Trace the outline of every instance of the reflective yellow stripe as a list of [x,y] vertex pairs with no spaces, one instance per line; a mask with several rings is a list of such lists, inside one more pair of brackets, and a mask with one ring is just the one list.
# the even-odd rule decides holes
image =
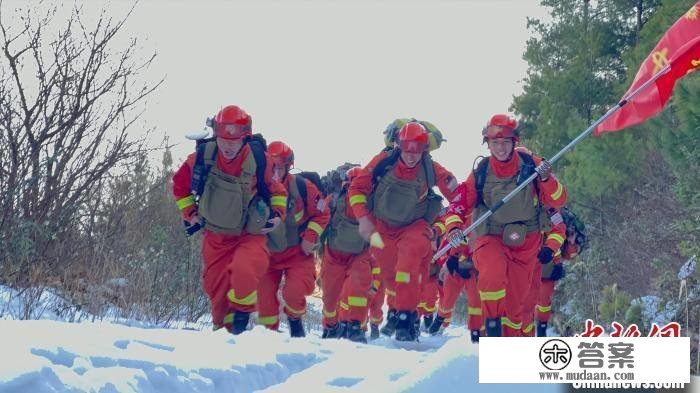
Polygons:
[[254,305],[257,301],[257,291],[255,290],[246,296],[241,298],[237,298],[233,289],[232,289],[226,294],[231,302],[241,305]]
[[355,195],[350,197],[349,200],[351,206],[354,206],[355,204],[362,203],[367,203],[367,200],[365,195],[359,194],[361,195]]
[[180,199],[179,198],[176,202],[179,209],[180,210],[182,210],[190,206],[194,205],[195,201],[194,202],[194,197],[191,195],[188,196]]
[[520,330],[522,327],[522,323],[515,323],[508,318],[506,317],[502,317],[501,320],[502,325],[509,327],[515,330]]
[[338,312],[334,311],[330,312],[324,309],[323,312],[324,317],[328,318],[332,318],[336,317],[337,313]]
[[453,223],[462,223],[462,221],[459,216],[455,215],[451,215],[447,217],[445,221],[445,225],[449,225]]
[[380,280],[375,280],[373,281],[373,285],[377,290],[381,285],[381,284]]
[[435,312],[437,308],[436,306],[431,307],[423,306],[424,310],[430,313],[434,313]]
[[304,214],[304,210],[301,211],[294,215],[295,221],[296,223],[300,223],[298,222],[303,218]]
[[559,182],[557,182],[557,190],[552,194],[551,195],[552,200],[556,201],[557,200],[562,196],[563,192],[563,187],[561,183]]
[[532,331],[535,325],[535,323],[533,322],[523,329],[524,334],[525,333],[528,333]]
[[271,202],[271,206],[277,206],[286,207],[287,205],[287,197],[285,196],[272,196],[270,202]]
[[339,302],[340,307],[347,311],[349,310],[349,305],[341,301],[342,302]]
[[230,324],[233,322],[234,314],[232,313],[230,313],[226,315],[223,320],[223,324]]
[[468,315],[483,315],[482,313],[482,309],[480,308],[478,308],[468,307]]
[[425,308],[426,304],[426,302],[420,302],[418,306],[418,308]]
[[555,254],[554,256],[556,257],[561,255],[561,250],[559,249]]
[[536,206],[538,205],[539,201],[539,200],[537,196],[533,196],[533,205]]
[[410,281],[410,274],[407,272],[401,272],[399,271],[396,273],[395,280],[398,284],[399,282],[404,283],[409,283]]
[[307,228],[311,229],[312,230],[318,234],[316,235],[321,235],[323,231],[323,228],[318,224],[312,221],[309,221]]
[[443,314],[447,314],[452,313],[453,309],[447,309],[447,310],[440,307],[438,309],[439,313]]
[[466,260],[467,258],[466,256],[462,254],[461,256],[460,254],[459,261],[460,262],[462,262]]
[[565,239],[560,235],[556,233],[552,233],[547,237],[547,241],[552,240],[554,240],[558,242],[560,247],[563,244]]
[[391,296],[396,296],[396,292],[388,289],[386,289],[386,295]]
[[276,316],[260,317],[258,317],[258,322],[259,324],[268,325],[272,325],[278,322],[278,316],[274,315]]
[[551,305],[549,306],[545,306],[537,305],[536,307],[539,312],[546,313],[551,311]]
[[382,322],[382,317],[377,318],[373,317],[371,317],[370,319],[370,323],[371,322],[375,324],[378,324]]
[[293,313],[299,315],[304,314],[306,310],[305,308],[301,310],[297,310],[293,308],[292,308],[287,304],[285,302],[285,308],[292,312]]
[[360,307],[366,307],[368,302],[366,297],[361,297],[349,296],[348,299],[348,304],[349,306]]
[[506,297],[506,291],[507,290],[503,289],[502,290],[489,292],[487,291],[479,291],[481,301],[494,301],[499,300]]
[[446,226],[439,222],[436,222],[433,226],[439,229],[440,234],[444,234],[446,231]]
[[381,273],[381,268],[379,267],[374,267],[373,269],[372,267],[371,274],[373,275],[377,275]]

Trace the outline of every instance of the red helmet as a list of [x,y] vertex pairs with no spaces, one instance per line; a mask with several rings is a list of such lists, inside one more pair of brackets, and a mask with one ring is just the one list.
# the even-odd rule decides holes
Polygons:
[[283,165],[287,167],[293,166],[294,162],[294,154],[292,150],[289,146],[284,143],[280,141],[272,141],[268,146],[267,152],[274,163],[278,165]]
[[246,112],[239,107],[234,105],[229,105],[220,110],[215,117],[213,122],[214,134],[218,137],[226,139],[239,139],[249,135],[252,133],[252,119]]
[[356,166],[351,168],[346,171],[343,177],[343,181],[348,182],[352,181],[356,176],[360,174],[362,170],[360,166]]
[[429,136],[428,132],[424,126],[417,122],[409,122],[402,126],[398,134],[399,145],[402,151],[414,153],[421,153],[427,150],[429,143]]
[[482,131],[482,135],[485,143],[487,139],[504,138],[512,138],[516,141],[519,141],[519,132],[517,128],[517,121],[505,114],[495,114],[489,121]]

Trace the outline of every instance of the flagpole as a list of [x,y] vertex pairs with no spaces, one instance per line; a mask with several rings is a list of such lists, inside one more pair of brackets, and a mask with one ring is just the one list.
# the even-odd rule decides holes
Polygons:
[[[550,159],[549,162],[553,164],[580,142],[591,134],[596,127],[611,116],[629,102],[636,96],[647,88],[660,77],[669,72],[671,65],[670,63],[665,66],[651,78],[620,101],[573,140]],[[510,200],[535,179],[539,175],[536,171],[500,201],[492,207],[475,221],[467,228],[462,231],[464,238],[501,207]],[[433,260],[436,260],[446,253],[453,246],[448,243],[433,256]]]

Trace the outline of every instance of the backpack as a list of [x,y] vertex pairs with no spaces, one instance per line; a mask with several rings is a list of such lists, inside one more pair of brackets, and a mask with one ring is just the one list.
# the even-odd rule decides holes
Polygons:
[[[484,205],[483,192],[484,185],[486,181],[488,166],[488,157],[480,157],[482,158],[476,165],[476,167],[473,171],[475,178],[475,186],[477,193],[477,198],[476,205]],[[532,156],[522,151],[517,151],[517,153],[520,157],[520,166],[517,181],[517,185],[521,184],[531,176],[535,171],[536,166]],[[537,183],[533,182],[536,191],[539,193],[539,189]]]
[[[399,149],[384,149],[389,153],[388,156],[383,159],[373,168],[372,175],[372,182],[375,186],[381,176],[383,176],[386,171],[398,161],[401,153]],[[428,188],[429,192],[432,192],[432,188],[436,185],[436,179],[435,170],[432,159],[429,153],[425,152],[423,155],[421,162],[426,174],[426,180],[428,184]]]
[[395,120],[387,126],[384,132],[384,138],[387,149],[392,149],[401,128],[406,124],[412,122],[416,122],[420,124],[428,131],[429,137],[429,151],[433,151],[437,149],[441,146],[442,142],[446,142],[447,140],[443,138],[442,132],[432,123],[425,121],[420,121],[413,118],[401,118]]
[[[206,142],[215,142],[215,137],[205,139],[197,140],[196,154],[195,163],[193,167],[190,188],[197,199],[202,195],[207,178],[213,164],[209,164],[206,162],[215,162],[217,151],[216,144],[211,144]],[[256,180],[257,192],[266,204],[270,205],[270,192],[264,179],[267,162],[265,155],[267,148],[266,139],[260,134],[255,134],[245,138],[244,145],[249,145],[256,163]]]
[[566,231],[567,237],[572,234],[576,232],[576,243],[582,251],[587,244],[587,232],[584,224],[570,209],[566,207],[562,207],[560,210],[565,224],[566,224]]

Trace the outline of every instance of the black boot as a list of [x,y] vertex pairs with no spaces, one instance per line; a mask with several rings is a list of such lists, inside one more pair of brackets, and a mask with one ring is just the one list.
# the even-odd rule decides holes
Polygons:
[[471,330],[471,342],[478,345],[480,336],[480,331],[478,330]]
[[501,318],[487,318],[485,325],[487,337],[502,337],[502,329]]
[[343,338],[347,338],[348,325],[348,321],[340,321],[338,325],[339,325],[337,335],[336,339],[337,338],[341,339]]
[[370,335],[370,339],[373,340],[379,338],[380,335],[379,328],[378,324],[370,324],[370,331],[371,329]]
[[232,326],[232,334],[237,335],[242,333],[247,330],[247,326],[249,321],[250,313],[244,312],[235,312],[234,314]]
[[416,335],[420,335],[420,331],[421,319],[420,314],[419,316],[417,312],[415,313],[415,317],[413,320],[414,330],[416,333]]
[[435,315],[431,314],[423,317],[423,331],[428,332],[430,329],[431,328],[434,317],[434,316]]
[[398,314],[398,322],[396,328],[395,339],[398,341],[409,341],[407,342],[417,341],[418,335],[415,322],[418,317],[416,312],[406,311],[400,311]]
[[341,324],[337,323],[335,324],[330,326],[324,327],[322,337],[320,338],[324,339],[328,339],[339,338],[340,329],[340,325]]
[[380,329],[381,334],[385,335],[390,337],[394,335],[398,321],[398,313],[396,310],[390,309],[387,314],[387,320],[384,326]]
[[363,343],[367,343],[367,339],[361,325],[359,321],[353,320],[348,323],[347,332],[347,337],[350,341]]
[[537,337],[546,337],[547,335],[547,331],[548,323],[543,321],[539,321],[538,320],[536,333]]
[[439,333],[442,326],[445,320],[446,319],[439,315],[437,315],[433,320],[428,330],[428,333],[432,335],[436,335]]
[[288,318],[288,320],[290,331],[290,336],[294,338],[297,337],[305,337],[305,333],[303,325],[301,318]]

